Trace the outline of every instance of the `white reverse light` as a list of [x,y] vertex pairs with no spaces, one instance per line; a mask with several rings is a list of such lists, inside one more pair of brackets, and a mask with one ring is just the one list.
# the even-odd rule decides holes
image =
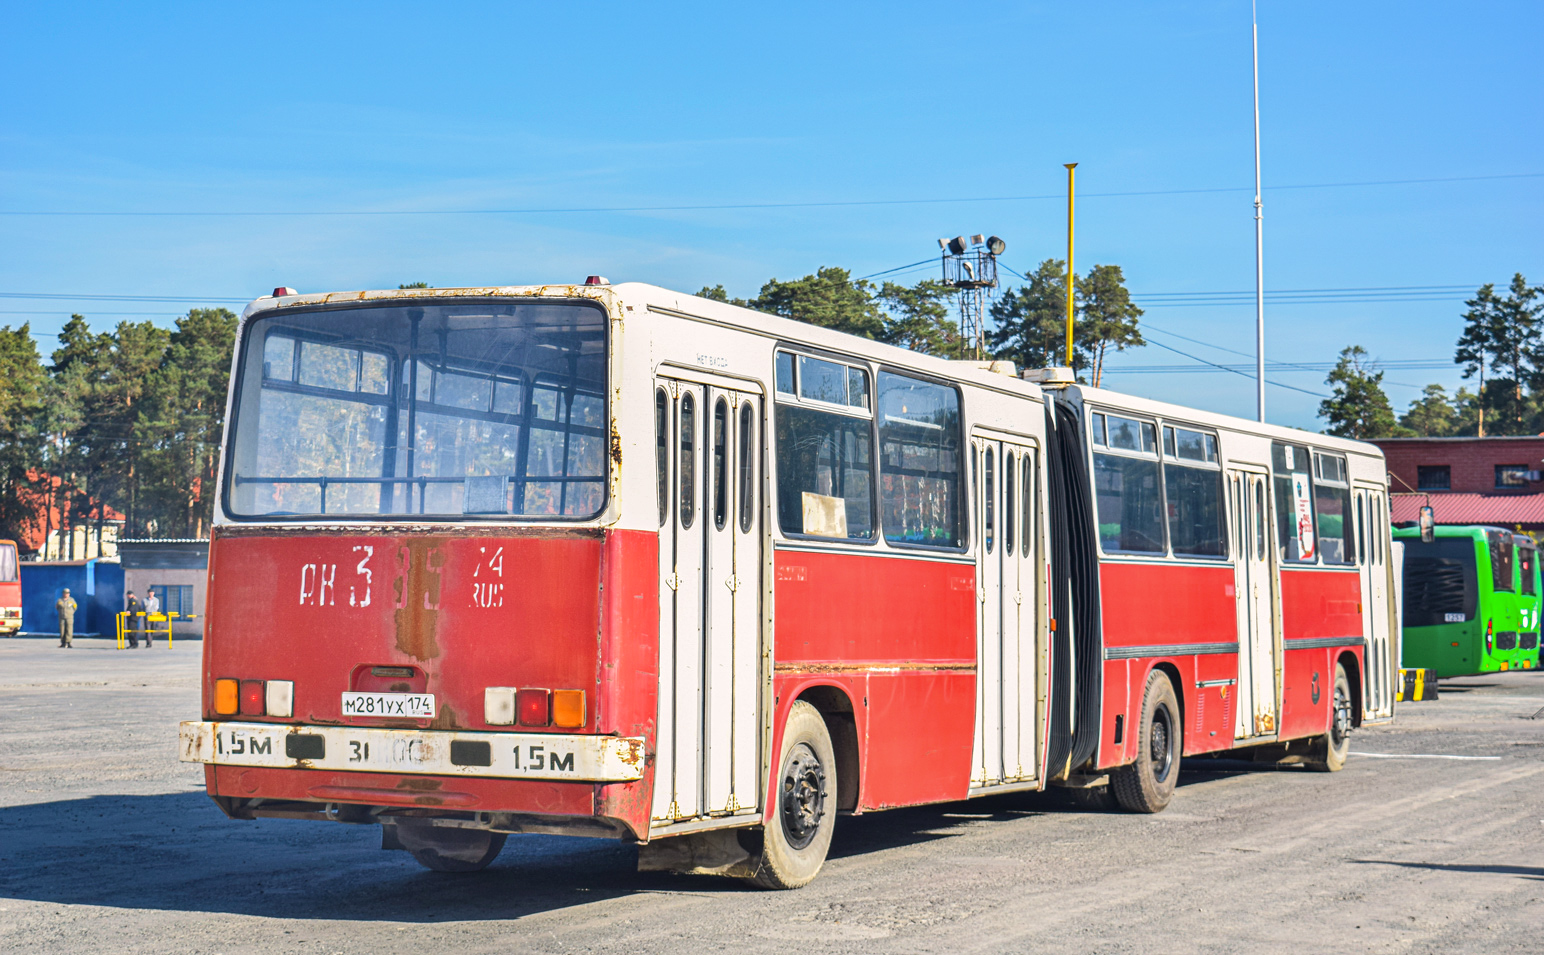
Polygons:
[[293,681],[268,680],[266,684],[266,715],[272,717],[291,718],[293,714]]
[[516,687],[487,687],[485,691],[485,722],[490,725],[513,725],[516,721]]

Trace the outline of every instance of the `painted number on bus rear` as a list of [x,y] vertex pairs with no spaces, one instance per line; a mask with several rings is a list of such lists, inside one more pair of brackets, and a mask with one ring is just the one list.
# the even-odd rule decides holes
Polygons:
[[472,586],[473,590],[471,605],[478,608],[487,609],[503,607],[503,591],[502,574],[504,561],[503,546],[496,548],[492,556],[487,556],[488,547],[479,547],[479,553],[484,555],[474,570]]

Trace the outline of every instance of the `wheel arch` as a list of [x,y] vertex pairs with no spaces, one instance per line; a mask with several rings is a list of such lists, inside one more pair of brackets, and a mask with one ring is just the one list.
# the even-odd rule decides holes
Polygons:
[[853,700],[846,689],[829,683],[805,687],[795,699],[809,703],[817,709],[826,725],[836,758],[837,786],[837,809],[851,811],[857,809],[860,785],[861,755]]
[[1363,686],[1361,662],[1352,650],[1343,650],[1336,657],[1333,662],[1341,664],[1346,670],[1352,696],[1352,727],[1358,727],[1362,725],[1363,715]]
[[1180,726],[1183,742],[1186,735],[1184,731],[1187,708],[1187,699],[1184,683],[1178,665],[1170,660],[1156,662],[1142,682],[1143,693],[1153,671],[1163,672],[1168,678],[1177,700],[1180,711]]

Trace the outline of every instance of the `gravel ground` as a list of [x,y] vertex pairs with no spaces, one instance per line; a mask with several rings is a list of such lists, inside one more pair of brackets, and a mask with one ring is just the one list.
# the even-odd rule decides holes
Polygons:
[[1175,802],[1158,816],[1074,811],[1052,795],[1021,795],[840,819],[831,859],[811,887],[784,893],[755,892],[730,881],[635,873],[635,850],[612,842],[518,835],[485,873],[450,876],[423,871],[404,852],[380,852],[378,828],[298,821],[229,822],[203,794],[202,769],[175,761],[176,721],[196,715],[199,642],[130,652],[87,638],[67,652],[48,639],[0,640],[0,952],[620,952],[765,951],[788,952],[1437,952],[1544,952],[1544,673],[1517,673],[1445,682],[1437,702],[1404,705],[1394,726],[1360,731],[1352,743],[1357,756],[1337,775],[1209,760],[1188,761]]

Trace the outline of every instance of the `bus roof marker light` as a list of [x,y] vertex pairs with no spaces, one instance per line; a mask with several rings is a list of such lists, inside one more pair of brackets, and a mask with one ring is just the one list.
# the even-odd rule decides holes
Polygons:
[[277,298],[297,295],[298,293],[294,288],[288,287],[275,287],[272,293],[272,297]]
[[598,275],[587,275],[584,285],[589,286],[595,286],[610,285],[609,280],[602,276]]

